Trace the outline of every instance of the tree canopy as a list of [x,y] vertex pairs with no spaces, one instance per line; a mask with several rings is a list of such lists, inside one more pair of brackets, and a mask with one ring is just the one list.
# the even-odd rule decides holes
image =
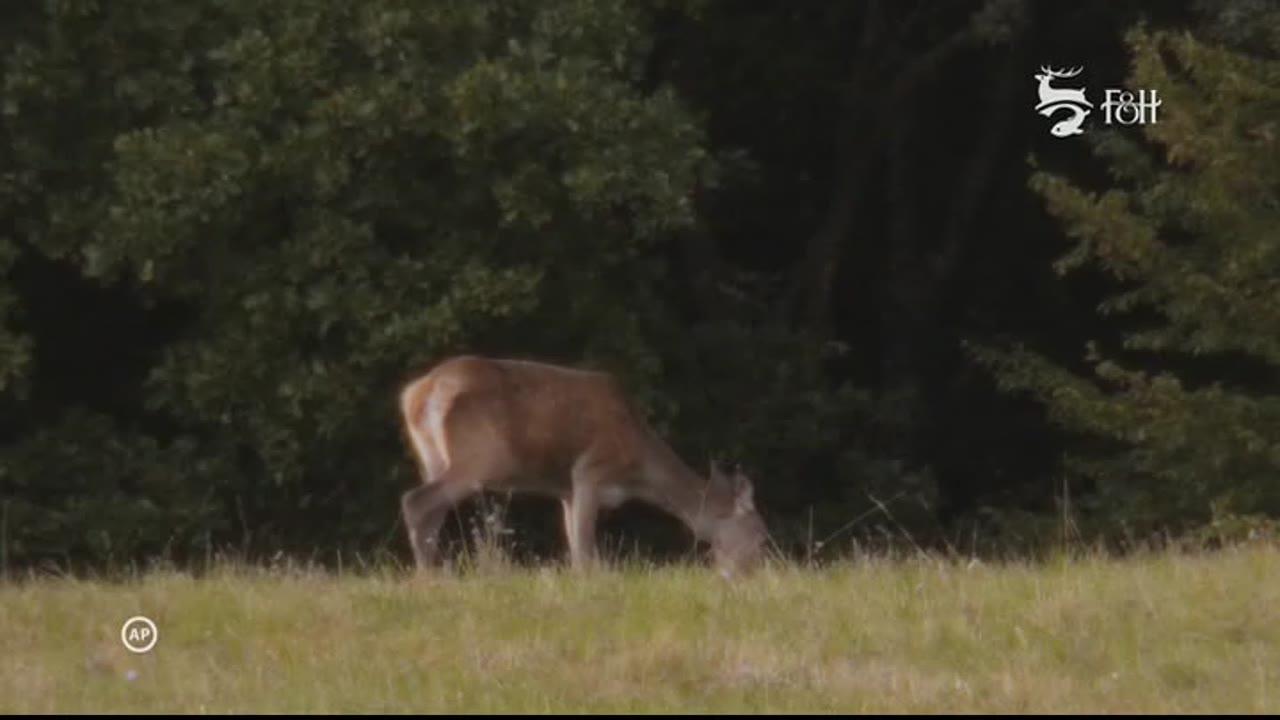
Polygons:
[[[903,531],[921,543],[995,530],[1023,513],[1053,521],[1066,486],[1098,526],[1189,529],[1280,514],[1277,285],[1276,18],[1267,3],[1082,2],[1066,8],[1015,0],[744,5],[717,1],[545,0],[192,2],[61,0],[0,8],[0,565],[101,563],[239,549],[247,554],[404,551],[396,498],[417,480],[397,422],[397,389],[438,360],[462,352],[534,358],[612,371],[691,466],[718,458],[742,463],[756,480],[759,505],[784,548]],[[1164,99],[1159,123],[1071,140],[1051,138],[1032,108],[1036,66],[1088,63],[1091,82],[1158,89]],[[527,543],[544,549],[559,543],[553,514],[528,506]],[[618,522],[658,544],[681,533],[649,516],[620,514]]]
[[1158,88],[1168,110],[1162,121],[1145,126],[1148,148],[1125,136],[1107,137],[1096,146],[1112,172],[1116,186],[1094,192],[1048,171],[1033,175],[1033,184],[1077,244],[1057,264],[1063,273],[1092,262],[1117,281],[1117,291],[1098,306],[1102,313],[1126,319],[1118,347],[1090,347],[1094,377],[1080,376],[1034,353],[1023,352],[999,358],[1006,386],[1035,391],[1065,428],[1082,433],[1092,447],[1071,453],[1067,475],[1082,475],[1097,490],[1085,502],[1108,515],[1108,523],[1147,530],[1236,524],[1241,518],[1274,518],[1280,510],[1280,299],[1280,146],[1275,135],[1275,119],[1280,116],[1280,62],[1201,42],[1188,33],[1134,31],[1128,40],[1134,54],[1131,86]]

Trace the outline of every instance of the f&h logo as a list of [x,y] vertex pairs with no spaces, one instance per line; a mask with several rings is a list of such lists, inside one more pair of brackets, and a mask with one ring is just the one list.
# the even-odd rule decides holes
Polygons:
[[[1050,126],[1050,133],[1056,137],[1065,137],[1085,133],[1084,122],[1095,106],[1087,97],[1085,87],[1054,87],[1053,82],[1077,78],[1083,71],[1083,67],[1061,70],[1041,65],[1040,72],[1032,76],[1039,82],[1038,91],[1039,101],[1034,109],[1043,116],[1050,117],[1066,112],[1066,116]],[[1104,124],[1131,125],[1157,123],[1157,110],[1162,103],[1155,89],[1143,89],[1135,92],[1120,88],[1106,88],[1102,105]]]

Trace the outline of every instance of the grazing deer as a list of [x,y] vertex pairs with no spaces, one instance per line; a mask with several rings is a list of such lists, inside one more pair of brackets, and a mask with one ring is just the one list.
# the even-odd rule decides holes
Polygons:
[[572,565],[581,569],[596,560],[596,519],[599,508],[613,508],[632,498],[658,506],[682,520],[698,539],[709,542],[717,566],[726,577],[754,566],[760,561],[767,530],[753,505],[751,482],[739,471],[724,476],[713,463],[707,480],[688,467],[636,412],[611,375],[532,362],[464,356],[448,359],[405,387],[400,395],[403,421],[422,474],[422,484],[402,496],[402,511],[418,568],[428,568],[438,561],[437,535],[448,512],[467,497],[484,490],[536,493],[561,499]]

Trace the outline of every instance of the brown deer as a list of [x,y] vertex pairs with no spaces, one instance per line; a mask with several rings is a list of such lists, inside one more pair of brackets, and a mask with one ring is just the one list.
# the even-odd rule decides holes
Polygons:
[[696,538],[710,543],[717,566],[726,577],[752,568],[761,560],[767,531],[753,504],[752,483],[739,471],[725,476],[713,464],[706,480],[690,469],[637,413],[611,375],[534,362],[463,356],[448,359],[405,387],[400,395],[403,421],[421,471],[422,484],[402,495],[402,511],[418,568],[428,568],[438,561],[437,535],[448,512],[467,497],[485,490],[536,493],[561,499],[572,565],[578,569],[594,564],[596,557],[596,518],[599,509],[616,507],[629,499],[643,500],[676,516],[691,529]]

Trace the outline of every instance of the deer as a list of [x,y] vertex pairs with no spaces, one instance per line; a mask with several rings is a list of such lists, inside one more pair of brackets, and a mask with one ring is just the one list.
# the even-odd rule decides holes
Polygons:
[[1067,79],[1076,77],[1081,74],[1083,68],[1079,67],[1066,70],[1060,70],[1045,66],[1040,66],[1040,73],[1034,74],[1034,78],[1039,81],[1038,92],[1039,101],[1036,107],[1037,111],[1047,106],[1065,102],[1080,105],[1087,107],[1092,107],[1092,103],[1088,100],[1083,89],[1073,88],[1054,88],[1049,84],[1055,79]]
[[417,570],[426,571],[439,563],[438,534],[449,511],[468,498],[484,491],[533,494],[560,499],[571,567],[579,571],[598,566],[596,531],[598,513],[636,499],[676,516],[698,540],[709,543],[717,570],[728,579],[759,566],[768,532],[754,504],[752,482],[740,468],[725,474],[713,459],[706,478],[693,471],[640,415],[614,375],[608,373],[531,361],[462,355],[448,358],[401,388],[400,404],[403,426],[419,470],[420,484],[402,495],[401,508]]
[[1043,116],[1050,117],[1060,110],[1066,110],[1071,114],[1066,118],[1054,124],[1049,132],[1059,138],[1083,133],[1081,126],[1093,105],[1086,97],[1084,89],[1076,88],[1053,88],[1050,83],[1056,79],[1067,79],[1077,77],[1083,71],[1082,67],[1060,70],[1041,65],[1040,73],[1032,75],[1039,82],[1038,91],[1039,102],[1034,108]]

